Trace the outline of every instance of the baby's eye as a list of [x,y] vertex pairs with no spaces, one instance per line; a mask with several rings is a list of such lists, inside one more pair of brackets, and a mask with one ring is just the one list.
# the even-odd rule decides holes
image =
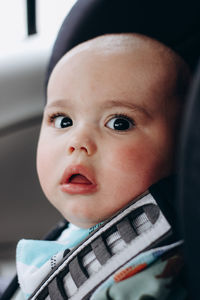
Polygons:
[[122,131],[126,131],[132,128],[133,128],[134,124],[133,120],[126,116],[120,115],[118,116],[116,116],[112,118],[106,123],[106,127],[108,127],[114,130]]
[[66,116],[55,116],[53,122],[54,122],[54,126],[57,128],[64,128],[69,127],[73,125],[73,123],[72,119]]

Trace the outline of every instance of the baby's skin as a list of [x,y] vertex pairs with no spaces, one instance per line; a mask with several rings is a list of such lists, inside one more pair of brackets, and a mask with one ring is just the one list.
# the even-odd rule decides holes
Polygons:
[[[48,84],[47,99],[38,146],[37,159],[37,167],[40,183],[47,198],[60,212],[68,221],[82,228],[88,228],[110,217],[118,211],[160,179],[170,174],[173,170],[175,146],[182,107],[183,89],[179,87],[189,78],[189,72],[186,65],[180,57],[164,45],[150,38],[134,34],[117,34],[102,36],[81,44],[69,51],[58,63],[52,73]],[[180,81],[180,74],[187,74]]]

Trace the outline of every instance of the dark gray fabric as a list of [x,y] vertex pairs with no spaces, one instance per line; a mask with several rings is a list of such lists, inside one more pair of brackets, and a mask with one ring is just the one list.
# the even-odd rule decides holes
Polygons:
[[88,277],[86,275],[83,271],[78,260],[78,259],[77,255],[69,264],[69,271],[77,287],[79,287],[86,281]]
[[48,286],[49,295],[51,300],[63,300],[67,299],[67,297],[63,297],[60,291],[56,277],[53,281],[52,280]]
[[131,242],[131,240],[133,240],[137,235],[137,234],[134,230],[130,223],[130,221],[126,218],[124,219],[116,225],[122,239],[127,243]]
[[105,264],[107,261],[111,256],[111,255],[108,250],[102,238],[102,236],[99,236],[98,238],[91,243],[91,245],[97,259],[101,265]]
[[148,205],[143,208],[143,209],[149,220],[153,225],[157,220],[158,219],[160,210],[159,211],[158,206],[154,205]]

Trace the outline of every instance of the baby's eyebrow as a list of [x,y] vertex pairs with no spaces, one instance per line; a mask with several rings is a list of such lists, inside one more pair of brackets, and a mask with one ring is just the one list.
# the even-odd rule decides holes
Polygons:
[[[116,100],[108,100],[103,103],[102,107],[103,109],[118,108],[116,107],[123,108],[127,108],[133,111],[137,111],[144,114],[149,117],[151,117],[151,116],[147,109],[143,106],[136,104],[131,101],[125,100],[118,100],[114,99]],[[64,108],[68,107],[68,109],[71,105],[71,103],[69,100],[65,99],[57,99],[59,100],[54,100],[47,104],[44,109],[48,109],[56,107],[57,108]]]
[[45,109],[57,107],[66,108],[66,106],[69,106],[69,101],[65,99],[60,99],[52,101],[49,103],[47,103],[44,109],[47,110]]
[[113,100],[109,100],[105,103],[103,104],[104,108],[108,108],[123,107],[130,109],[134,111],[138,111],[144,114],[145,114],[150,117],[150,116],[149,112],[145,109],[145,107],[139,105],[132,102],[132,101]]

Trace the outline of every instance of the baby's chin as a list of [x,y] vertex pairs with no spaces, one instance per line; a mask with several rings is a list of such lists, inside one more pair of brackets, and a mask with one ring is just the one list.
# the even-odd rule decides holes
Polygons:
[[[139,188],[137,185],[137,189],[127,193],[125,192],[120,195],[116,194],[112,195],[112,197],[108,195],[102,194],[97,197],[91,197],[87,198],[77,197],[72,199],[73,201],[62,203],[64,205],[57,207],[57,208],[67,221],[71,223],[80,228],[89,228],[93,227],[102,222],[104,222],[111,218],[115,215],[122,210],[132,202],[137,201],[138,197],[139,197],[148,191],[149,187],[167,176],[172,173],[168,171],[151,178],[151,180],[144,182]],[[104,201],[100,201],[103,197]]]
[[[101,214],[98,211],[98,206],[96,209],[95,214],[96,215],[91,217],[91,215],[82,213],[83,214],[79,214],[79,216],[75,215],[71,215],[71,216],[64,214],[63,215],[66,220],[72,224],[80,228],[88,229],[93,227],[110,219],[111,218],[128,205],[129,205],[130,202],[132,202],[137,199],[137,196],[135,200],[135,198],[131,200],[120,208],[116,208],[109,212],[105,212]],[[93,214],[94,215],[94,211]]]
[[99,221],[101,220],[92,221],[88,220],[89,221],[83,220],[74,220],[74,218],[71,220],[68,219],[69,222],[74,225],[80,228],[88,229],[93,227],[97,225],[98,224],[103,222],[103,220]]

